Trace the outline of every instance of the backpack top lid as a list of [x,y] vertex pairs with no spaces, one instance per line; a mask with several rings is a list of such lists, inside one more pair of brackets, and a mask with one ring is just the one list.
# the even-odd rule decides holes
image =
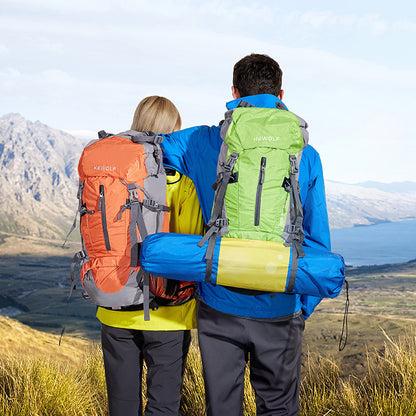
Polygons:
[[[290,154],[295,154],[307,146],[309,139],[309,135],[307,130],[308,124],[304,119],[287,110],[285,106],[279,102],[276,103],[277,108],[271,108],[255,107],[249,104],[244,101],[240,101],[239,106],[228,110],[225,114],[225,119],[221,127],[221,138],[229,145],[231,153],[237,149],[247,149],[261,147],[275,148],[285,150]],[[232,141],[225,139],[227,135],[233,137]]]
[[[119,178],[124,178],[128,182],[134,182],[139,180],[143,175],[142,170],[145,167],[150,175],[155,174],[154,170],[160,171],[160,168],[162,155],[159,146],[157,146],[158,152],[155,153],[155,146],[163,141],[163,137],[147,132],[142,132],[129,131],[114,135],[107,135],[99,139],[89,143],[85,148],[82,154],[79,162],[78,169],[80,179],[89,176],[101,176]],[[158,166],[154,166],[154,159]],[[148,155],[153,157],[145,157]]]

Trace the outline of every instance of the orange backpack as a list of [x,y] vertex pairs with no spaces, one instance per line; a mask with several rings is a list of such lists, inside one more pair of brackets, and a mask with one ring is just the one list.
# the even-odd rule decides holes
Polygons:
[[149,306],[181,304],[193,297],[194,286],[187,282],[181,283],[151,276],[141,268],[138,262],[140,245],[148,234],[169,231],[168,208],[166,204],[166,175],[162,164],[163,158],[159,144],[163,138],[150,132],[138,132],[130,130],[116,135],[99,132],[99,139],[88,144],[82,154],[78,165],[79,177],[79,189],[78,193],[82,250],[74,256],[71,273],[71,292],[75,285],[75,266],[79,260],[81,282],[88,298],[99,306],[119,310],[131,310],[144,309],[145,319],[149,320]]

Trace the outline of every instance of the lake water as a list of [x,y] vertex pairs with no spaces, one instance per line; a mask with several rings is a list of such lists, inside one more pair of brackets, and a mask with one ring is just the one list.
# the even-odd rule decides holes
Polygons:
[[375,265],[406,262],[410,260],[416,259],[416,220],[386,223],[369,226],[362,226],[350,228],[331,230],[331,235],[332,251],[341,254],[344,258],[346,264],[354,266]]

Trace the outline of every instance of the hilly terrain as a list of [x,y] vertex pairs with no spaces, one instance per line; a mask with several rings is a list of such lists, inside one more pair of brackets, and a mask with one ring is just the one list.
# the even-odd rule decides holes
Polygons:
[[[307,320],[304,341],[304,354],[310,352],[332,357],[346,373],[360,374],[366,370],[366,352],[374,350],[380,352],[384,350],[386,339],[384,332],[391,337],[409,333],[415,328],[416,318],[416,260],[405,263],[389,265],[365,267],[347,267],[346,274],[349,285],[348,344],[342,352],[337,351],[343,325],[346,296],[345,286],[339,298],[323,300],[311,317]],[[0,247],[0,315],[10,316],[14,319],[35,329],[59,336],[65,324],[67,335],[99,341],[100,325],[95,316],[96,306],[83,298],[81,284],[73,293],[68,304],[69,282],[69,269],[73,252],[77,243],[70,243],[68,249],[63,249],[59,241],[29,237],[19,237],[1,234],[3,238]],[[16,254],[16,247],[20,247],[20,252]]]
[[[77,164],[83,148],[83,142],[67,133],[50,127],[38,121],[30,122],[18,114],[7,114],[0,118],[0,192],[2,196],[0,203],[0,231],[12,234],[55,239],[63,239],[69,230],[77,208]],[[353,185],[327,181],[326,186],[329,217],[331,228],[342,228],[360,225],[369,225],[381,222],[416,218],[416,182],[393,184],[367,183]],[[76,239],[77,232],[71,238]]]
[[329,218],[331,228],[347,228],[362,225],[371,225],[383,222],[392,222],[405,220],[416,219],[416,182],[405,182],[393,184],[372,183],[358,184],[346,184],[327,180],[325,184]]

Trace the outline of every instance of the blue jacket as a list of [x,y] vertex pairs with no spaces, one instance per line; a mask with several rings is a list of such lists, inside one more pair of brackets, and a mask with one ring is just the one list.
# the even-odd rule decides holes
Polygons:
[[[216,179],[218,157],[222,142],[220,135],[220,126],[197,126],[166,135],[162,144],[164,155],[164,164],[174,168],[191,178],[195,185],[205,222],[209,221],[214,198],[214,192],[212,185]],[[322,298],[308,296],[281,294],[244,295],[233,292],[221,286],[215,286],[209,283],[199,283],[199,292],[202,300],[214,309],[239,316],[270,319],[287,317],[297,313],[301,310],[305,319],[311,314]],[[330,251],[330,238],[322,168],[319,153],[309,144],[303,151],[299,171],[300,191],[304,214],[303,226],[305,234],[304,246],[323,249]],[[276,102],[281,101],[273,95],[263,94],[254,96],[242,97],[245,101],[257,107],[276,108]],[[227,109],[236,108],[241,98],[227,103]]]

